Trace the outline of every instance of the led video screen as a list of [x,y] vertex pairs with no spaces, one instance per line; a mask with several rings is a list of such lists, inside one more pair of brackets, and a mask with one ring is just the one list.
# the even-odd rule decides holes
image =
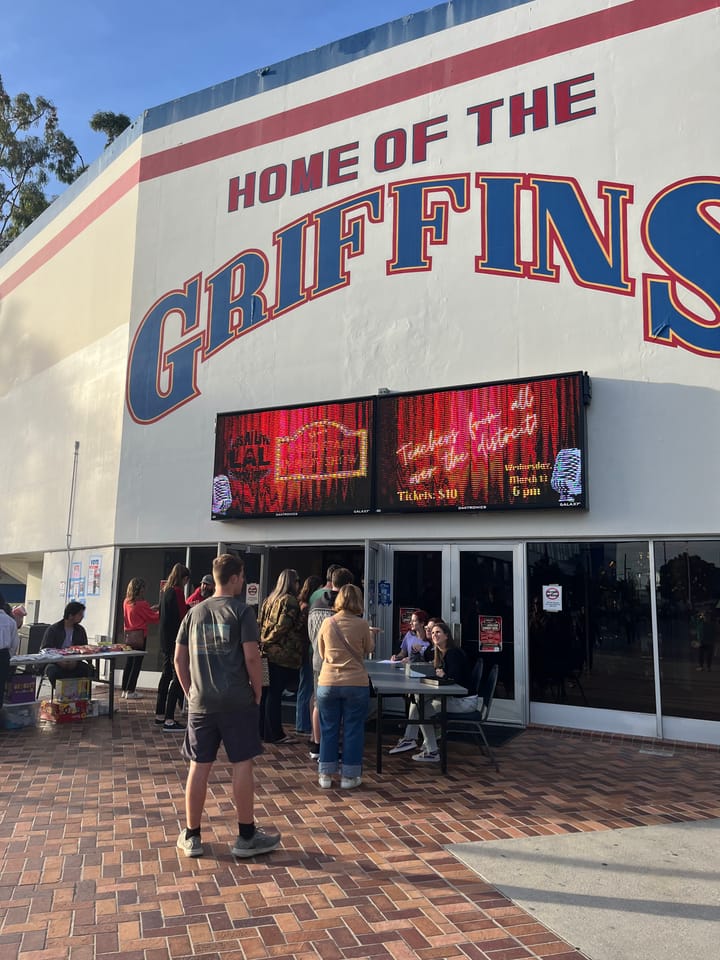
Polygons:
[[421,512],[529,508],[583,508],[587,507],[583,386],[583,374],[577,373],[528,380],[446,389],[429,392],[378,396],[377,403],[377,512]]
[[351,401],[223,414],[217,415],[215,463],[212,494],[212,519],[220,519],[367,513],[371,510],[373,439],[373,399],[357,399]]

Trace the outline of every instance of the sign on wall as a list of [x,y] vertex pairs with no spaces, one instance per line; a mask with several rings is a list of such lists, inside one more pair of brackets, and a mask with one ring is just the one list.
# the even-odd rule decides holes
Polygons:
[[562,586],[555,584],[550,584],[542,586],[543,610],[547,612],[562,612]]
[[527,380],[390,395],[334,403],[217,415],[212,519],[345,514],[423,512],[528,508],[586,508],[584,404],[589,392],[589,379],[580,372]]
[[212,503],[212,519],[366,513],[371,509],[371,465],[373,454],[373,402],[367,398],[350,401],[218,415],[216,427],[216,448]]
[[385,512],[468,510],[563,507],[586,508],[583,375],[576,373],[528,381],[519,381],[399,395],[384,395],[378,398],[378,475],[377,510]]

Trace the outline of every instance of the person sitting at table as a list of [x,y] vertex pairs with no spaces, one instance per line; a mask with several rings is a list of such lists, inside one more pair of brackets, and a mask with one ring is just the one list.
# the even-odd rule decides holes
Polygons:
[[318,651],[323,662],[318,679],[317,698],[320,720],[319,786],[324,789],[332,788],[332,777],[338,772],[340,731],[343,729],[341,789],[353,789],[361,784],[365,724],[369,703],[369,680],[364,660],[375,648],[374,635],[369,623],[363,617],[363,598],[360,589],[351,583],[341,587],[334,602],[335,614],[322,621],[317,637]]
[[[436,620],[432,629],[435,673],[438,678],[450,680],[468,689],[471,683],[471,669],[458,641],[453,636],[450,628],[444,621]],[[408,715],[410,720],[401,739],[388,753],[396,754],[417,748],[418,729],[422,732],[424,743],[421,751],[413,755],[413,760],[421,762],[439,762],[440,758],[432,717],[441,711],[443,702],[439,699],[424,697],[424,718],[431,721],[418,724],[420,712],[416,701],[411,704]],[[462,713],[475,711],[477,707],[477,696],[470,695],[463,697],[446,697],[446,709],[448,713]]]
[[426,652],[432,648],[431,640],[425,635],[425,626],[428,621],[428,615],[422,608],[413,612],[410,622],[410,630],[404,635],[399,651],[391,657],[391,661],[400,662],[417,662],[424,661]]
[[[142,631],[143,637],[143,651],[147,641],[147,629],[149,624],[159,622],[160,617],[158,605],[151,606],[145,598],[146,582],[141,578],[134,577],[129,581],[123,606],[124,631]],[[121,699],[138,699],[142,696],[136,692],[136,687],[144,658],[139,656],[128,656],[122,674]]]
[[[46,629],[41,645],[41,649],[62,649],[73,646],[86,646],[88,641],[86,632],[81,622],[85,614],[85,605],[77,601],[70,601],[64,609],[63,618]],[[57,679],[67,679],[86,678],[92,676],[92,667],[87,661],[81,660],[64,661],[60,660],[49,664],[44,671],[54,691]]]

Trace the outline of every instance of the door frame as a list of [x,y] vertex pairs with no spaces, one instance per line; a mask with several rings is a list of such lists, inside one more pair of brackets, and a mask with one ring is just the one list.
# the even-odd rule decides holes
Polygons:
[[[527,726],[529,719],[527,634],[527,610],[525,564],[525,544],[518,541],[463,541],[449,544],[449,560],[448,583],[452,588],[449,600],[450,626],[460,628],[460,556],[462,552],[511,554],[512,560],[514,685],[514,700],[494,698],[490,719],[500,723]],[[442,573],[445,579],[445,567]]]
[[513,700],[494,699],[490,717],[490,721],[527,727],[529,720],[527,629],[526,551],[524,541],[463,541],[441,542],[426,540],[417,541],[389,542],[379,545],[387,547],[386,578],[392,582],[392,604],[387,608],[378,608],[387,611],[385,621],[389,630],[392,620],[392,611],[394,603],[395,587],[392,581],[395,553],[409,553],[426,551],[439,552],[441,557],[442,582],[441,586],[442,610],[448,617],[447,622],[453,629],[460,624],[459,594],[460,578],[460,553],[464,551],[485,552],[495,551],[512,554],[513,570],[514,664],[515,682],[515,696]]

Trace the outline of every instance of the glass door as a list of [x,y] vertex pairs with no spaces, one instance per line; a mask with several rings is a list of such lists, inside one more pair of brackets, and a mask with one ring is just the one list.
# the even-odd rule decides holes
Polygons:
[[394,546],[392,559],[391,618],[389,625],[389,639],[388,654],[398,650],[403,636],[409,628],[411,615],[416,610],[423,610],[431,617],[447,618],[449,606],[449,548],[435,544],[414,544]]
[[450,624],[472,664],[482,657],[485,673],[497,662],[499,670],[491,721],[527,724],[526,651],[521,545],[506,545],[475,544],[450,547]]
[[270,589],[268,585],[269,551],[266,545],[228,543],[226,549],[239,554],[243,559],[245,566],[245,585],[241,598],[244,602],[253,607],[257,616],[261,602],[267,595]]

